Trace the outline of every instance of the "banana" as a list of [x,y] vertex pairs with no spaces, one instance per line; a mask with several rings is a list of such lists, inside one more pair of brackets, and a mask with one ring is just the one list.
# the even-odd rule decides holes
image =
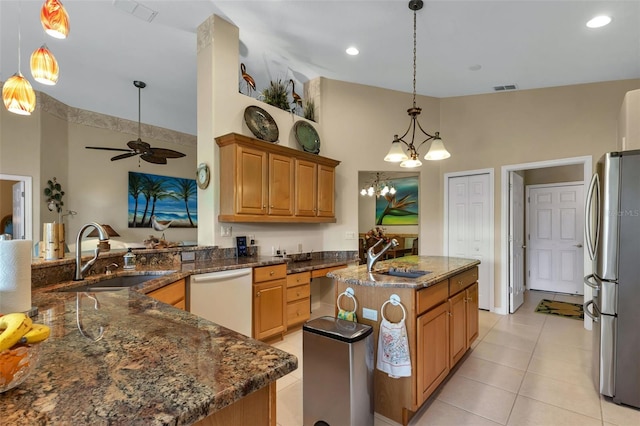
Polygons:
[[3,330],[0,334],[0,352],[10,348],[20,341],[20,339],[32,328],[32,321],[25,313],[11,313],[0,317],[0,330]]
[[19,343],[23,343],[30,344],[42,342],[48,338],[50,334],[50,329],[48,326],[41,324],[36,324],[34,323],[29,331],[25,334],[22,337],[19,341]]

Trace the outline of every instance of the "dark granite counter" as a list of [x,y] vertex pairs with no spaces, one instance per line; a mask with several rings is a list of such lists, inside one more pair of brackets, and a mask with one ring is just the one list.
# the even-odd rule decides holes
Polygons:
[[[298,360],[292,355],[188,313],[149,298],[145,294],[190,275],[282,263],[283,258],[266,257],[210,258],[188,263],[147,262],[133,271],[116,270],[113,275],[97,274],[78,282],[69,280],[33,288],[32,303],[40,309],[37,321],[52,327],[51,338],[39,345],[40,359],[37,369],[21,386],[0,395],[0,408],[3,423],[15,425],[48,424],[191,424],[233,403],[296,369]],[[84,293],[69,292],[73,287],[103,280],[119,275],[142,275],[159,275],[130,289],[96,293],[101,308],[94,310],[94,302]],[[347,264],[347,255],[332,255],[297,262],[287,259],[288,274],[343,265]],[[78,329],[76,314],[79,310],[85,332],[89,337],[98,335],[99,326],[104,326],[104,337],[97,342],[83,336]]]
[[[348,284],[378,287],[420,288],[427,287],[480,264],[479,260],[439,256],[407,256],[390,260],[377,262],[374,266],[374,272],[368,273],[366,264],[355,267],[351,267],[330,272],[327,276]],[[414,278],[385,275],[391,269],[408,272],[427,271],[424,275]]]

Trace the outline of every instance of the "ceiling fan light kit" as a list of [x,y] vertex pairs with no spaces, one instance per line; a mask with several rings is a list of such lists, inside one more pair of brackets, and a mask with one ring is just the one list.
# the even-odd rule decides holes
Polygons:
[[136,80],[132,82],[138,90],[138,136],[137,140],[127,142],[128,149],[105,147],[98,147],[88,146],[85,148],[90,149],[114,151],[120,151],[125,153],[111,157],[111,161],[115,161],[139,155],[139,159],[155,164],[167,164],[167,159],[172,158],[178,158],[185,157],[185,154],[177,151],[161,148],[154,148],[148,143],[141,140],[141,89],[146,88],[146,82]]
[[[450,153],[446,150],[438,132],[432,135],[424,131],[417,118],[422,109],[416,106],[416,45],[417,11],[422,9],[423,5],[423,0],[411,0],[408,4],[409,9],[413,11],[413,106],[406,111],[411,118],[409,126],[402,136],[394,135],[391,147],[384,160],[388,162],[400,162],[400,166],[404,168],[412,168],[421,166],[422,162],[419,159],[418,151],[423,144],[429,141],[433,141],[429,150],[424,157],[425,160],[442,160],[450,157]],[[414,140],[419,130],[426,138],[416,146]],[[411,132],[411,139],[409,143],[403,139]],[[401,143],[405,146],[408,154],[403,150]]]

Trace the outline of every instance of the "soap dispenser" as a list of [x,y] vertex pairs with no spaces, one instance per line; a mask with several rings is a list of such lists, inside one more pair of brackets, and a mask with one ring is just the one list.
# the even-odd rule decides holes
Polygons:
[[136,255],[133,253],[131,248],[129,248],[127,252],[123,257],[124,257],[124,264],[123,269],[127,269],[128,270],[137,268],[136,267]]

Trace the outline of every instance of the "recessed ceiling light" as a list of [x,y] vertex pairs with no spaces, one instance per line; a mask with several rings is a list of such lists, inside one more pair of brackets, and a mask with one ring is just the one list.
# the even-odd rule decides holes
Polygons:
[[599,28],[607,25],[611,22],[612,18],[608,16],[604,15],[600,15],[593,18],[586,23],[586,26],[590,28]]
[[349,55],[354,56],[359,54],[359,50],[355,47],[354,48],[353,46],[346,49],[346,53]]

